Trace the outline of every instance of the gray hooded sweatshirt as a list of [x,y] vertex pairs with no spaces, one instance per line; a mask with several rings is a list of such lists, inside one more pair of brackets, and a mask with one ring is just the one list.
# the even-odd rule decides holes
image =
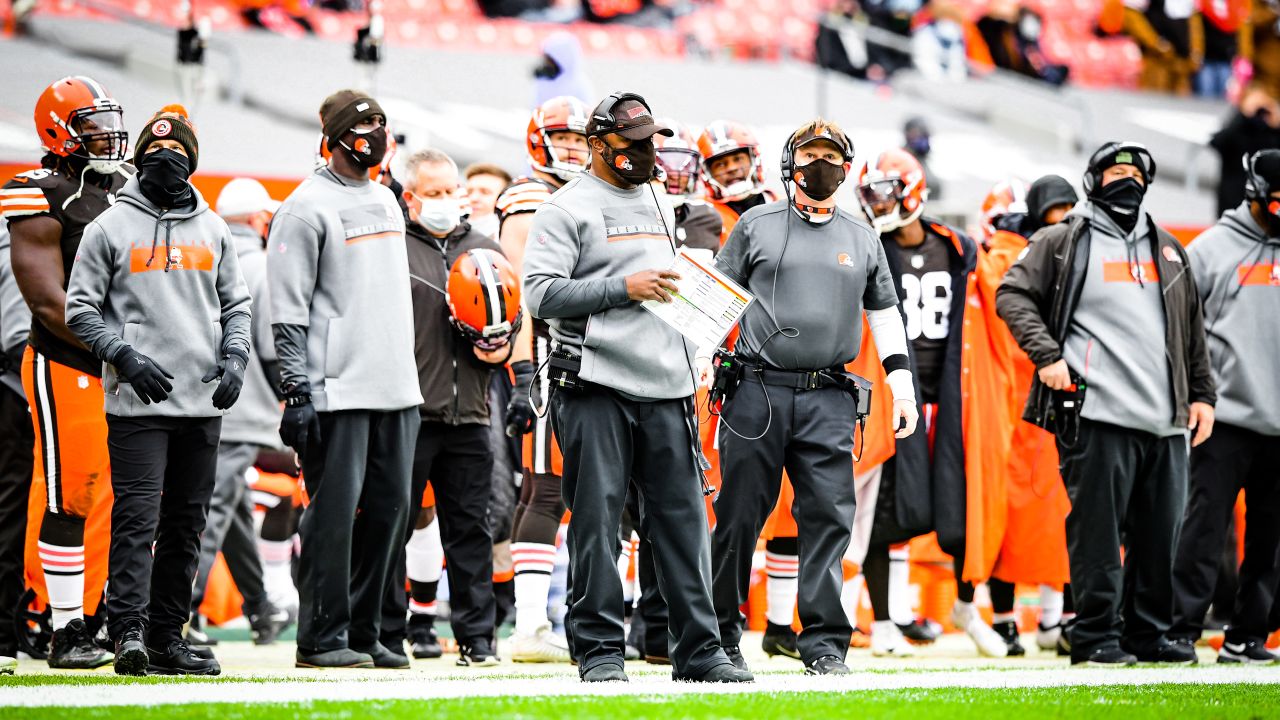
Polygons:
[[680,334],[627,296],[626,276],[637,272],[670,267],[675,253],[669,230],[674,227],[674,213],[665,195],[656,195],[648,185],[627,189],[618,188],[586,173],[565,185],[536,210],[524,259],[525,300],[533,316],[547,320],[558,346],[581,356],[581,377],[586,381],[609,387],[635,398],[657,400],[687,397],[693,393],[692,364],[693,348]]
[[1215,408],[1215,420],[1266,435],[1280,436],[1280,378],[1275,371],[1275,357],[1280,348],[1280,244],[1280,238],[1268,238],[1252,217],[1247,202],[1234,209],[1227,211],[1219,221],[1195,239],[1188,247],[1188,253],[1205,313],[1205,326],[1214,378],[1218,388],[1218,401]]
[[240,270],[253,300],[251,338],[253,357],[247,365],[242,392],[237,402],[223,421],[221,439],[222,443],[244,443],[280,449],[282,445],[278,432],[282,414],[282,407],[273,390],[279,379],[269,379],[262,363],[276,361],[276,354],[271,330],[269,297],[266,280],[266,256],[262,240],[251,227],[238,223],[228,225],[237,251]]
[[[213,407],[212,398],[217,382],[200,382],[228,351],[248,357],[251,318],[249,294],[239,270],[234,242],[224,221],[212,211],[196,190],[194,208],[163,212],[142,195],[136,175],[117,193],[117,202],[86,226],[67,287],[66,320],[69,328],[102,360],[106,413],[118,416],[215,417],[226,413]],[[145,405],[109,363],[126,345],[149,357],[174,376],[168,400]]]

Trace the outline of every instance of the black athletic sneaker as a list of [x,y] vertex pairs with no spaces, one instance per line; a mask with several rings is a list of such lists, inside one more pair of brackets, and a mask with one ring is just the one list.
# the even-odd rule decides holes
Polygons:
[[733,666],[744,671],[749,670],[744,657],[742,654],[738,645],[726,646],[723,649]]
[[1194,648],[1194,644],[1189,642],[1172,642],[1162,637],[1157,643],[1145,648],[1125,648],[1137,658],[1138,662],[1168,664],[1189,665],[1198,664],[1198,658]]
[[1074,627],[1075,621],[1071,620],[1060,624],[1060,633],[1057,641],[1056,652],[1059,657],[1072,657],[1071,642],[1071,633]]
[[897,625],[905,639],[910,643],[916,645],[926,645],[934,643],[940,635],[940,627],[935,623],[923,618],[914,618],[910,623]]
[[1219,652],[1217,662],[1233,664],[1272,664],[1280,660],[1280,656],[1273,653],[1265,647],[1264,642],[1257,640],[1250,640],[1243,643],[1224,642]]
[[147,647],[148,663],[148,671],[156,674],[175,675],[196,675],[213,676],[220,675],[220,665],[216,659],[204,657],[194,651],[184,639],[175,639],[170,641],[161,649]]
[[698,676],[684,676],[673,673],[672,680],[680,682],[721,683],[743,683],[754,682],[754,676],[748,671],[739,668],[731,664],[722,664],[713,667],[705,672]]
[[811,663],[807,664],[805,671],[805,675],[850,675],[850,670],[846,664],[836,656],[829,655],[820,657]]
[[260,646],[273,644],[283,630],[287,628],[290,623],[290,616],[287,611],[276,607],[268,602],[264,607],[254,611],[250,611],[247,615],[254,644]]
[[456,663],[459,666],[491,667],[499,664],[499,659],[492,647],[492,643],[486,638],[476,638],[469,642],[459,643],[459,658]]
[[76,618],[61,629],[53,632],[47,661],[50,668],[59,669],[96,669],[112,662],[113,655],[99,647],[90,633],[83,618]]
[[135,621],[127,624],[117,640],[115,645],[114,670],[117,675],[141,676],[146,674],[149,661],[148,653],[143,639],[145,630],[140,622]]
[[1007,649],[1007,656],[1024,656],[1026,653],[1025,649],[1021,644],[1017,625],[1015,621],[1002,621],[1004,622],[993,623],[992,628],[1005,642]]
[[762,641],[762,650],[770,657],[781,655],[795,659],[801,659],[797,646],[797,635],[789,625],[781,625],[768,622]]
[[1078,655],[1073,652],[1071,656],[1071,662],[1072,666],[1079,665],[1104,666],[1108,667],[1127,666],[1135,665],[1139,659],[1117,646],[1108,646],[1095,649],[1087,654]]
[[413,657],[419,659],[433,659],[442,657],[443,653],[433,622],[433,616],[421,615],[410,615],[407,631],[408,638],[411,644]]

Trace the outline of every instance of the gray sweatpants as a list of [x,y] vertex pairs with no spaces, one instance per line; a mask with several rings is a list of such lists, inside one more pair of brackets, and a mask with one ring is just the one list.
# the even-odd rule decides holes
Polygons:
[[674,674],[679,678],[696,678],[712,668],[730,662],[720,647],[710,595],[711,575],[706,511],[695,464],[685,399],[647,402],[632,401],[597,385],[578,393],[557,392],[551,399],[552,420],[563,454],[563,497],[572,514],[567,535],[572,574],[568,626],[581,673],[603,664],[624,665],[623,597],[616,564],[619,551],[618,533],[629,481],[633,480],[639,499],[642,533],[653,544],[659,590],[669,603],[669,637]]
[[210,574],[219,550],[223,553],[233,580],[244,599],[245,614],[261,611],[267,601],[262,564],[257,547],[253,517],[253,506],[244,476],[256,459],[260,447],[250,443],[219,443],[214,489],[201,542],[199,562],[192,595],[192,608],[195,613],[203,600]]

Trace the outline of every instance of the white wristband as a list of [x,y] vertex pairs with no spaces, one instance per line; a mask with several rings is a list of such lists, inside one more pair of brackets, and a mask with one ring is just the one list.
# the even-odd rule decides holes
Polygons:
[[899,369],[889,373],[886,379],[886,383],[889,387],[894,400],[906,400],[911,402],[915,402],[915,393],[912,375],[909,370]]

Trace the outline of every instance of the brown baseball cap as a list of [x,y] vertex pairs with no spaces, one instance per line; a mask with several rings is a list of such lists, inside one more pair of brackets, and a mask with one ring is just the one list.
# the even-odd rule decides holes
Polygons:
[[793,136],[792,149],[798,149],[810,143],[818,141],[826,141],[832,143],[839,150],[849,156],[853,154],[852,145],[843,131],[829,123],[820,120],[809,124],[800,130]]
[[657,123],[647,105],[640,96],[626,93],[614,93],[599,104],[593,113],[587,127],[587,136],[616,133],[630,140],[642,140],[650,138],[655,134],[661,134],[671,138],[674,134],[673,130]]

